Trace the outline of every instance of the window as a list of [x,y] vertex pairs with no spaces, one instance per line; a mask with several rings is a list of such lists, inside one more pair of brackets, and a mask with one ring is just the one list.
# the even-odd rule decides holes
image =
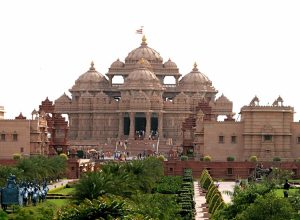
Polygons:
[[1,136],[1,141],[5,141],[6,137],[6,135],[2,133]]
[[300,141],[300,137],[297,137],[297,142],[299,145]]
[[236,141],[237,137],[235,136],[231,136],[231,143],[236,143]]
[[18,134],[14,133],[13,136],[13,141],[17,141],[18,139]]
[[264,135],[264,141],[272,141],[272,135]]
[[219,143],[224,143],[224,136],[219,136]]
[[22,153],[24,152],[24,148],[22,146],[20,149],[21,154]]
[[229,175],[233,175],[233,168],[227,168],[227,174]]

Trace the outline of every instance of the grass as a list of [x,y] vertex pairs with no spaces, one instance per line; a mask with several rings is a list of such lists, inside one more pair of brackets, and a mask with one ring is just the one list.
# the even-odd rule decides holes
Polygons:
[[[280,197],[284,197],[283,189],[278,189],[274,190],[275,194]],[[289,196],[293,194],[295,194],[296,191],[300,189],[289,189]]]
[[48,192],[50,193],[47,194],[58,194],[67,195],[71,195],[75,192],[75,188],[67,188],[64,187],[60,188],[54,189]]
[[[33,219],[41,219],[44,214],[45,216],[45,209],[50,209],[55,213],[62,207],[69,204],[70,200],[68,199],[52,199],[50,200],[46,200],[45,202],[41,203],[39,203],[35,206],[30,205],[25,207],[20,207],[20,210],[13,213],[11,213],[8,215],[9,219],[16,219],[22,212],[21,216],[24,215],[30,215],[25,219],[30,219],[34,217],[38,217]],[[49,219],[47,217],[42,219]]]

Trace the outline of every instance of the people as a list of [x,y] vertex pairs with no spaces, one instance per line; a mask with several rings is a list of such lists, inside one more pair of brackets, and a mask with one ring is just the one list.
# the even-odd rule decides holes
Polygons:
[[284,192],[283,190],[284,194],[284,197],[287,198],[288,196],[288,191],[290,187],[290,183],[289,185],[287,178],[285,181],[284,187],[283,185]]

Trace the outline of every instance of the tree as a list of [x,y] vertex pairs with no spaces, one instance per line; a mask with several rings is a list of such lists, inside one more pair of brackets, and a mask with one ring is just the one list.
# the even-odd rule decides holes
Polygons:
[[107,173],[96,171],[98,172],[93,172],[87,173],[83,175],[75,186],[75,190],[74,195],[75,199],[79,202],[81,202],[87,199],[91,200],[96,199],[100,196],[104,195],[110,192],[110,187],[112,183],[113,178],[111,174],[105,174]]
[[73,220],[98,219],[100,220],[113,219],[136,220],[149,219],[148,217],[137,213],[125,200],[115,197],[105,197],[101,198],[92,200],[85,199],[81,204],[63,207],[58,213],[58,220]]
[[272,192],[263,196],[259,195],[255,201],[240,214],[235,218],[238,220],[263,220],[267,219],[274,220],[283,220],[292,219],[295,213],[290,203],[286,199],[278,197]]
[[176,199],[175,195],[167,195],[156,193],[154,194],[139,194],[135,195],[132,199],[135,203],[137,207],[138,213],[139,213],[144,216],[148,216],[152,219],[168,220],[169,219],[181,219],[179,214],[180,210],[180,206],[176,203]]
[[262,195],[262,196],[268,193],[273,189],[271,185],[266,184],[262,183],[263,184],[252,184],[246,185],[242,190],[241,188],[237,186],[234,191],[233,196],[232,203],[224,208],[216,212],[213,219],[224,220],[228,220],[235,219],[236,216],[244,211],[249,206],[255,201],[258,196]]

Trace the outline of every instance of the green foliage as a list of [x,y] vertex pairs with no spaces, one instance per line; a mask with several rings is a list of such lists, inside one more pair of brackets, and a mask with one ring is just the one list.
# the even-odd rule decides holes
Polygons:
[[15,167],[11,166],[4,166],[0,165],[0,187],[4,187],[7,181],[7,179],[10,175],[11,174],[15,175],[17,179],[20,179],[23,174],[22,170],[19,169]]
[[155,187],[157,182],[159,182],[163,176],[163,166],[162,161],[153,157],[150,157],[144,160],[137,160],[126,163],[109,162],[103,165],[101,171],[90,173],[88,173],[81,178],[78,183],[75,187],[75,197],[79,202],[87,198],[91,200],[99,197],[106,194],[110,194],[130,197],[134,192],[139,191],[146,193],[150,193]]
[[212,160],[211,156],[207,155],[203,157],[203,161],[208,162],[212,161]]
[[180,157],[180,160],[183,161],[187,161],[188,160],[188,156],[183,155],[183,156]]
[[137,212],[143,216],[148,216],[153,219],[160,219],[164,220],[173,219],[179,219],[179,215],[180,207],[176,202],[176,196],[174,195],[165,195],[157,193],[153,193],[155,194],[138,194],[134,196],[133,195],[132,201],[133,200],[136,206],[138,211]]
[[14,155],[13,153],[13,160],[20,160],[22,157],[23,156],[19,153],[15,153]]
[[249,161],[252,162],[257,162],[258,160],[257,156],[253,155],[249,157]]
[[288,170],[281,169],[275,168],[274,167],[271,173],[266,179],[266,183],[275,185],[280,185],[284,183],[286,179],[290,179],[292,177],[293,173],[292,171]]
[[64,153],[60,153],[62,154],[59,154],[59,156],[66,160],[68,160],[68,156]]
[[236,160],[235,159],[235,157],[233,156],[228,156],[227,159],[228,162]]
[[177,194],[180,189],[183,182],[182,177],[180,176],[164,176],[158,183],[156,187],[156,192],[166,194]]
[[279,157],[274,157],[273,160],[275,162],[280,162],[281,160],[281,158]]
[[50,220],[54,219],[55,211],[54,213],[55,207],[55,205],[48,203],[47,202],[47,206],[35,207],[31,207],[19,208],[15,209],[16,211],[17,212],[13,215],[11,215],[10,214],[9,219],[20,220]]
[[292,218],[295,213],[291,205],[286,199],[277,197],[274,193],[269,193],[263,196],[259,195],[255,201],[241,213],[235,218],[238,220],[263,220],[268,219],[279,220],[283,220],[292,219]]
[[145,216],[144,217],[138,214],[129,206],[127,202],[122,199],[119,199],[115,197],[105,197],[107,198],[102,198],[91,200],[85,199],[81,204],[77,205],[73,205],[67,206],[61,209],[58,213],[58,220],[70,220],[97,219],[102,220],[111,219],[146,219],[149,217]]
[[0,212],[0,220],[7,220],[8,218],[8,214],[6,212],[1,209]]
[[[84,174],[80,179],[78,183],[75,185],[75,189],[74,196],[76,200],[80,202],[86,199],[92,200],[97,198],[110,192],[113,190],[116,183],[114,183],[114,179],[112,174],[108,174],[104,172],[102,172],[96,171],[98,172],[93,172]],[[116,178],[120,178],[120,176],[116,176]]]
[[63,157],[57,156],[47,158],[43,156],[32,156],[32,157],[20,159],[17,164],[17,168],[23,172],[21,179],[34,180],[41,181],[46,178],[50,179],[54,179],[61,178],[65,175],[67,165],[66,161]]
[[223,220],[230,220],[235,219],[236,216],[241,213],[248,208],[250,204],[254,203],[254,202],[258,196],[262,195],[262,196],[268,193],[273,189],[270,185],[262,183],[263,184],[251,184],[247,185],[242,189],[239,187],[235,187],[235,189],[233,195],[232,203],[230,205],[226,206],[222,209],[217,211],[218,212],[214,215],[214,219]]

